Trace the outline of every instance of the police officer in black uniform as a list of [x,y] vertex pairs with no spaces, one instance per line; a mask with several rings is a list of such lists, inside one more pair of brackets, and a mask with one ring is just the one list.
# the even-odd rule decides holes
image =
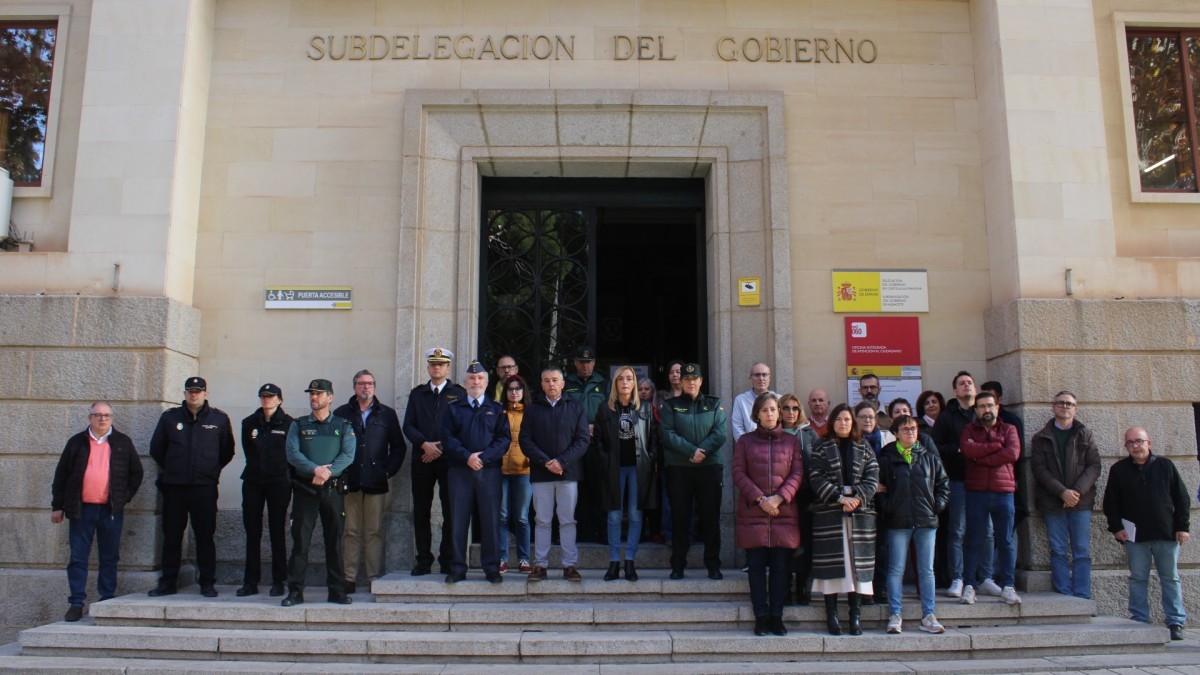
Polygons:
[[199,582],[202,595],[216,598],[216,554],[214,541],[220,471],[233,459],[235,443],[230,421],[226,413],[210,406],[207,400],[207,384],[203,377],[190,377],[185,382],[185,399],[182,406],[169,409],[161,415],[150,442],[150,455],[159,467],[158,487],[162,498],[162,530],[161,575],[157,586],[148,594],[155,597],[175,594],[177,590],[177,579],[181,564],[183,533],[190,519],[195,540]]
[[241,421],[241,439],[246,462],[242,475],[242,511],[246,540],[245,565],[243,585],[235,594],[240,597],[257,594],[261,573],[261,543],[263,510],[267,509],[271,557],[272,584],[270,596],[283,596],[287,576],[286,519],[292,491],[285,446],[286,436],[294,419],[282,409],[282,391],[276,384],[266,383],[258,391],[261,407]]
[[328,379],[313,379],[307,389],[311,413],[295,420],[289,429],[286,440],[287,458],[292,470],[293,497],[292,522],[293,545],[288,571],[289,594],[281,603],[284,607],[302,604],[310,545],[317,518],[321,520],[325,549],[328,601],[337,604],[351,604],[352,600],[346,593],[342,547],[344,520],[341,474],[355,459],[356,438],[350,422],[332,414],[333,385]]
[[473,514],[478,512],[480,526],[481,562],[487,581],[501,584],[499,540],[499,518],[502,480],[501,461],[511,442],[510,425],[503,406],[487,396],[487,369],[476,360],[468,367],[465,381],[466,397],[453,402],[445,414],[442,435],[444,453],[448,461],[448,479],[451,502],[453,555],[452,568],[446,579],[447,584],[465,580],[467,568],[468,533]]
[[449,574],[452,559],[451,512],[447,478],[447,462],[443,454],[441,440],[443,417],[446,410],[455,401],[466,397],[465,389],[448,379],[454,354],[447,349],[436,347],[426,351],[427,371],[430,377],[429,381],[410,390],[402,431],[413,447],[413,458],[411,464],[413,511],[413,525],[416,550],[416,560],[410,575],[419,576],[431,573],[434,558],[432,552],[432,501],[436,483],[443,514],[441,547],[437,560],[442,574]]

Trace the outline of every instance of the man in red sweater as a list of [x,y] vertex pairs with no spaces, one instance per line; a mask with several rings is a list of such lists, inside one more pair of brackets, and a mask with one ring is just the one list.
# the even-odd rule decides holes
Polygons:
[[960,604],[975,604],[976,588],[979,582],[977,568],[982,557],[992,555],[986,544],[987,525],[990,518],[999,554],[999,563],[993,571],[995,579],[1002,588],[1001,599],[1008,605],[1021,604],[1021,599],[1015,591],[1015,545],[1012,532],[1014,513],[1014,494],[1016,489],[1015,464],[1020,456],[1020,443],[1016,427],[999,420],[999,406],[994,394],[985,391],[977,394],[974,400],[975,419],[964,428],[960,441],[960,450],[965,462],[966,516],[966,542],[964,548],[964,586]]

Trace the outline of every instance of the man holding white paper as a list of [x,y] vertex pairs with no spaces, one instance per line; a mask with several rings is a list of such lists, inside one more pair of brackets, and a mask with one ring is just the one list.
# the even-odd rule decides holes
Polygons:
[[1124,446],[1129,456],[1113,464],[1104,496],[1103,506],[1109,530],[1125,549],[1130,570],[1129,587],[1129,610],[1132,620],[1149,623],[1148,581],[1150,564],[1153,559],[1162,587],[1162,607],[1172,640],[1183,640],[1183,627],[1187,619],[1178,569],[1180,546],[1188,540],[1190,499],[1183,481],[1175,465],[1170,460],[1151,454],[1151,442],[1145,429],[1133,426],[1124,433]]

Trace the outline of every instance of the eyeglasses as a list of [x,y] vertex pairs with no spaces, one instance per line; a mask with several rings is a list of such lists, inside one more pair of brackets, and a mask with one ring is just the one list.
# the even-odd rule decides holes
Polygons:
[[865,414],[856,416],[858,420],[863,421],[874,421],[877,417],[873,414]]
[[879,391],[881,386],[876,385],[863,385],[859,389],[870,391]]
[[501,365],[497,366],[497,370],[503,371],[516,370],[517,366],[514,364],[512,365]]
[[898,429],[898,432],[903,433],[915,433],[920,430],[918,426],[905,426]]
[[373,381],[360,381],[355,383],[355,386],[373,387],[377,384]]
[[1149,444],[1149,439],[1132,439],[1124,441],[1125,446],[1140,446]]
[[802,409],[798,406],[782,406],[782,410],[786,412],[798,412]]
[[1075,402],[1065,401],[1054,401],[1053,404],[1055,406],[1069,408],[1074,408],[1078,406]]
[[104,420],[112,419],[114,414],[91,413],[88,417]]
[[751,376],[755,378],[761,378],[765,379],[770,377],[770,373],[752,373]]
[[510,387],[505,390],[510,393],[517,392],[519,392],[518,393],[523,391],[523,387]]

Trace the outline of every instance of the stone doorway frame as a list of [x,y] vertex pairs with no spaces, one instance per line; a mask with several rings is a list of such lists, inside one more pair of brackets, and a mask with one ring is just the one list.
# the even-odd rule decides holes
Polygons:
[[[396,380],[397,404],[403,406],[410,388],[427,379],[419,359],[430,344],[452,348],[459,358],[451,377],[457,380],[477,341],[481,176],[566,177],[702,177],[706,180],[705,238],[709,310],[708,389],[729,404],[753,361],[769,359],[778,382],[793,384],[792,287],[783,94],[778,92],[615,90],[410,90],[405,95],[397,309]],[[757,307],[739,307],[735,286],[738,276],[761,276],[762,303]]]

